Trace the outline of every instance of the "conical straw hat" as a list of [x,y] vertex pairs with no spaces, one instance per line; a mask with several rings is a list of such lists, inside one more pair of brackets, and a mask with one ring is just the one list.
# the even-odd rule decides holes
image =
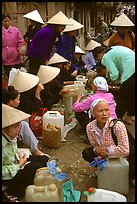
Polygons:
[[48,62],[48,65],[59,63],[63,63],[64,62],[65,63],[69,61],[60,55],[56,53],[54,53],[54,54],[50,59]]
[[75,47],[75,53],[85,54],[83,50],[77,45]]
[[4,128],[19,122],[26,119],[27,117],[28,119],[31,115],[16,109],[12,107],[5,104],[2,104],[2,128]]
[[87,45],[85,49],[86,50],[92,50],[97,47],[101,46],[101,44],[93,40],[90,40],[90,41]]
[[67,32],[76,30],[80,29],[84,27],[82,24],[75,20],[71,18],[69,20],[71,21],[69,22],[73,25],[66,25],[66,27],[63,32]]
[[115,26],[134,26],[134,23],[123,13],[113,21],[110,25]]
[[19,70],[17,70],[17,72],[13,79],[14,80],[12,80],[10,85],[13,85],[17,91],[18,90],[21,94],[21,92],[24,92],[31,89],[32,88],[36,85],[38,84],[39,80],[40,79],[36,76],[32,74],[23,72]]
[[37,75],[39,77],[40,81],[40,83],[44,84],[47,83],[53,79],[59,74],[60,70],[59,68],[55,67],[48,66],[42,65],[41,64],[38,72]]
[[70,23],[69,18],[66,18],[68,17],[64,14],[62,13],[64,12],[60,11],[50,19],[47,23],[48,24],[54,24],[65,25],[69,25],[73,23]]
[[108,46],[109,42],[109,39],[106,40],[102,43],[106,46]]
[[31,20],[38,22],[42,24],[44,24],[44,22],[41,17],[38,11],[37,10],[33,10],[35,11],[29,12],[29,13],[24,15],[23,17],[24,17]]

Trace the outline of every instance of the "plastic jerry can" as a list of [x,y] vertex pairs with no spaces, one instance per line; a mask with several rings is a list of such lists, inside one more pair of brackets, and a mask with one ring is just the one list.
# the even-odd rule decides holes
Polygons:
[[[53,183],[57,185],[55,186],[57,186],[59,195],[60,201],[63,201],[62,186],[63,182],[62,181],[58,181],[54,175],[50,173],[50,172],[47,167],[44,167],[37,169],[34,179],[34,185],[39,186],[43,186],[53,184]],[[56,167],[56,170],[57,172],[61,172],[61,169],[58,167]]]
[[74,84],[76,88],[77,92],[77,94],[83,94],[85,97],[87,94],[85,87],[85,84],[81,81],[74,81]]
[[54,125],[46,124],[45,124],[43,128],[42,136],[44,144],[46,145],[44,146],[55,148],[59,148],[61,145],[61,128]]
[[127,202],[127,201],[126,197],[116,192],[111,191],[103,189],[92,188],[92,187],[88,189],[88,192],[85,192],[83,193],[87,195],[87,202]]
[[97,187],[113,191],[120,193],[124,195],[127,195],[129,191],[129,164],[126,158],[120,157],[118,157],[112,156],[108,158],[108,161],[106,166],[101,172],[99,168],[97,168]]
[[20,69],[12,68],[9,74],[8,87],[12,82],[17,73],[17,71]]
[[57,188],[55,184],[51,184],[49,185],[43,186],[39,186],[31,185],[27,186],[25,193],[25,202],[58,202],[60,201],[59,197],[59,193]]
[[47,111],[43,116],[43,128],[45,124],[55,125],[61,128],[62,130],[64,127],[64,115],[63,115],[58,111]]

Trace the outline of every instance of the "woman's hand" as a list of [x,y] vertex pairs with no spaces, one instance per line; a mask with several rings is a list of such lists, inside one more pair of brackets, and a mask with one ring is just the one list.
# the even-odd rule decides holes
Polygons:
[[63,88],[60,92],[61,95],[65,94],[69,92],[69,90],[64,88],[64,90]]
[[95,148],[95,152],[97,155],[102,157],[103,158],[107,158],[109,155],[107,150],[107,146],[99,146]]
[[78,94],[77,97],[77,101],[80,101],[83,97],[83,95],[82,94]]
[[40,93],[44,88],[43,84],[41,83],[39,83],[36,88],[35,93],[35,97],[41,100]]
[[26,164],[27,160],[26,155],[23,155],[21,158],[20,156],[19,163],[20,168]]

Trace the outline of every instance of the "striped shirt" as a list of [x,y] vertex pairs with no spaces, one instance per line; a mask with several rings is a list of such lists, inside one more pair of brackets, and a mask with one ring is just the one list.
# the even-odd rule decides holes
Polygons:
[[112,118],[109,118],[103,129],[99,129],[99,128],[97,125],[97,121],[96,119],[88,124],[86,128],[87,132],[87,135],[90,143],[93,147],[102,146],[108,146],[108,152],[110,155],[117,156],[125,157],[129,155],[129,143],[127,131],[125,125],[120,121],[117,122],[114,127],[114,132],[117,138],[118,144],[116,146],[112,138],[111,130],[109,124]]

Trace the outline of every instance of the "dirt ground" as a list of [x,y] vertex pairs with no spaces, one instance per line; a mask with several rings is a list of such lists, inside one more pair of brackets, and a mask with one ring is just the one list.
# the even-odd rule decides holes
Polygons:
[[[94,168],[96,167],[90,167],[88,162],[84,161],[84,160],[81,155],[82,150],[90,145],[83,142],[85,141],[81,138],[81,129],[78,123],[67,135],[66,137],[66,141],[62,143],[61,147],[57,149],[53,148],[46,147],[43,143],[43,141],[39,140],[39,148],[45,153],[49,154],[53,157],[59,158],[60,162],[58,166],[61,168],[62,172],[66,173],[68,175],[68,179],[72,178],[73,182],[74,189],[80,191],[81,193],[80,202],[86,202],[87,200],[86,196],[84,195],[84,191],[88,190],[89,187],[97,187],[97,179],[92,177],[92,175],[96,169]],[[128,202],[135,202],[135,188],[130,185],[129,189],[129,193],[126,197]],[[134,126],[130,126],[130,130],[131,128],[134,133],[135,125],[135,124],[132,125]]]

